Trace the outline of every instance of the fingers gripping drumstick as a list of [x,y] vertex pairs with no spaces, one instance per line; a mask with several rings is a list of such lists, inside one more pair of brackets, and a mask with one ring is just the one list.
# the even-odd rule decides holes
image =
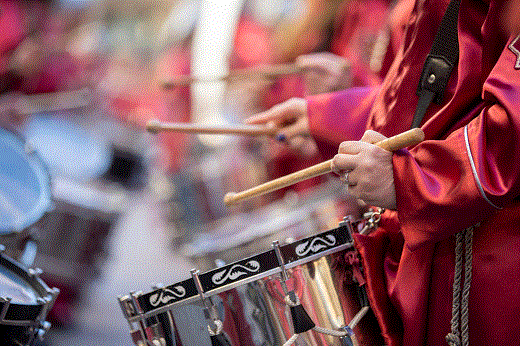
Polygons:
[[[229,206],[241,201],[275,191],[302,181],[308,179],[331,172],[331,165],[332,159],[279,178],[238,193],[230,192],[224,197],[224,203]],[[424,132],[419,128],[415,128],[381,141],[374,144],[388,151],[393,151],[417,144],[424,140]]]

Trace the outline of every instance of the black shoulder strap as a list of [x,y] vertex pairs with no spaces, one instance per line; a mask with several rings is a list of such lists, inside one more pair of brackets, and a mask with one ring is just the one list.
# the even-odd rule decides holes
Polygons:
[[458,62],[459,51],[457,25],[459,9],[461,0],[451,0],[445,13],[442,19],[431,49],[424,64],[417,92],[419,99],[412,124],[412,128],[419,127],[425,114],[427,109],[432,101],[438,103],[441,101],[447,84],[453,68]]

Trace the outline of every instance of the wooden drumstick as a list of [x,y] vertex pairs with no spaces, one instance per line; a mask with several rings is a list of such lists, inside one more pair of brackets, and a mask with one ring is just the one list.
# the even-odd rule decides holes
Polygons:
[[[227,193],[224,198],[224,203],[229,206],[241,201],[266,194],[294,184],[304,180],[328,173],[332,171],[331,167],[332,159],[273,180],[244,191],[238,193],[232,192]],[[417,144],[424,140],[424,132],[419,128],[415,128],[381,141],[374,144],[388,151],[393,151]]]
[[161,131],[176,132],[181,132],[203,134],[245,135],[254,136],[274,135],[277,131],[276,127],[272,126],[239,125],[230,126],[218,125],[207,125],[187,123],[166,123],[155,120],[150,120],[146,126],[147,131],[154,133]]
[[277,65],[269,65],[258,67],[232,70],[226,75],[206,78],[202,77],[197,77],[190,75],[181,75],[173,77],[170,80],[162,82],[163,89],[170,89],[177,86],[185,86],[195,82],[207,82],[230,81],[243,79],[262,78],[273,78],[279,76],[300,73],[302,70],[294,64],[281,64]]
[[44,112],[50,112],[84,107],[90,104],[92,97],[92,92],[87,88],[69,91],[26,95],[15,102],[14,108],[17,112],[24,115],[29,115]]

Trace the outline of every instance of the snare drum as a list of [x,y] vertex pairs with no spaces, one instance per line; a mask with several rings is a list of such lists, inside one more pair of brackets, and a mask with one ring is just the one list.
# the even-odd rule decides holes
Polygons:
[[37,339],[41,340],[51,325],[45,321],[48,312],[51,308],[59,292],[57,288],[51,289],[38,277],[42,272],[38,269],[27,269],[22,264],[15,261],[2,252],[0,255],[0,340],[2,340],[2,345],[13,346],[17,346],[34,345]]
[[[213,345],[207,327],[219,335],[224,335],[232,346],[253,345],[264,345],[281,346],[295,334],[295,330],[301,332],[296,339],[296,345],[380,345],[384,344],[375,316],[370,311],[362,283],[354,273],[357,269],[351,258],[356,256],[350,232],[353,228],[350,222],[342,222],[339,227],[321,233],[194,276],[190,279],[146,293],[134,292],[119,299],[125,317],[129,323],[132,337],[136,345]],[[297,321],[301,315],[293,315],[293,310],[298,311],[302,307],[314,324],[322,329],[302,327]]]

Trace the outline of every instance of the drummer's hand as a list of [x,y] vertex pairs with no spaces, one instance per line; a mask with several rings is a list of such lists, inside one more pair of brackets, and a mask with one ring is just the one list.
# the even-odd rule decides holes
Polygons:
[[386,137],[372,130],[367,130],[360,141],[346,141],[341,143],[337,155],[333,158],[331,166],[333,171],[343,178],[348,171],[348,190],[351,195],[361,200],[370,205],[382,207],[389,209],[396,209],[396,195],[393,175],[392,152],[383,149],[371,143],[376,143],[386,138]]
[[305,100],[300,98],[293,98],[274,106],[270,109],[266,111],[250,117],[244,120],[248,124],[261,124],[273,126],[279,130],[276,133],[276,138],[281,141],[285,141],[290,142],[293,138],[301,136],[305,137],[309,135],[309,122],[307,112],[307,104]]
[[352,80],[349,62],[344,58],[328,52],[319,52],[300,56],[295,61],[296,65],[304,71],[303,76],[306,89],[308,94],[315,94],[324,93],[346,89],[351,86]]

